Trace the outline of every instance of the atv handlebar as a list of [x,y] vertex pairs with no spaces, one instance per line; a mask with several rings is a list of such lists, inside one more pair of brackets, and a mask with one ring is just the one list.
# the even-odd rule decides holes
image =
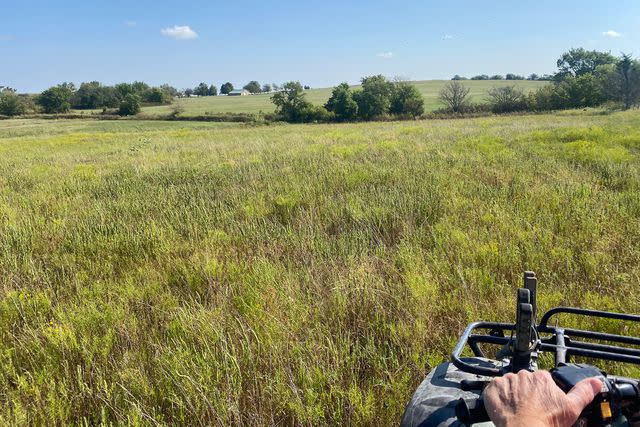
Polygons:
[[[591,426],[606,425],[621,415],[625,416],[630,425],[640,425],[640,384],[638,380],[628,378],[611,376],[605,377],[603,373],[593,366],[568,364],[555,369],[551,371],[553,380],[563,391],[568,392],[576,383],[585,378],[592,377],[601,377],[606,387],[606,391],[597,396],[591,404],[584,409],[580,416],[586,422],[578,425],[587,425]],[[466,425],[490,421],[482,397],[469,401],[460,398],[455,409],[456,416],[460,422]]]
[[[606,419],[607,407],[615,415],[623,414],[634,419],[632,424],[640,426],[640,395],[638,380],[619,377],[608,376],[595,367],[568,363],[571,357],[575,356],[640,365],[640,338],[594,331],[550,326],[550,321],[556,314],[567,314],[592,318],[600,318],[640,323],[640,315],[626,314],[570,307],[556,307],[543,314],[540,323],[536,325],[537,280],[533,272],[524,272],[524,287],[518,289],[516,305],[516,324],[492,322],[473,322],[467,326],[451,354],[451,361],[461,371],[487,377],[494,377],[525,369],[531,371],[537,370],[537,358],[540,353],[553,353],[555,369],[550,370],[556,384],[566,392],[580,379],[597,376],[604,378],[608,391],[598,396],[585,412],[589,425],[597,425]],[[481,399],[477,399],[469,404],[461,398],[456,408],[456,414],[460,420],[477,422],[490,420]],[[502,349],[491,366],[471,363],[461,357],[466,345],[470,347],[476,357],[487,358],[480,344],[502,345]],[[599,417],[592,416],[597,412],[593,407],[598,399],[600,404],[607,403],[599,408]],[[485,334],[477,334],[478,330],[484,330]]]

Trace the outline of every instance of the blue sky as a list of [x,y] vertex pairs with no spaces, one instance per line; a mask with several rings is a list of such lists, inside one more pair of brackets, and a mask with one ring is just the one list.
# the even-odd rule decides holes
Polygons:
[[571,47],[605,50],[617,54],[622,50],[640,56],[640,1],[554,1],[540,0],[523,2],[473,1],[324,1],[320,2],[280,1],[150,1],[144,0],[64,1],[2,0],[0,32],[0,85],[9,85],[25,92],[35,92],[63,81],[78,82],[96,80],[109,84],[122,81],[143,80],[152,84],[169,83],[179,88],[194,87],[200,80],[218,85],[228,80],[239,86],[253,79],[263,82],[298,80],[313,87],[331,86],[342,81],[357,82],[361,76],[379,73],[419,80],[449,78],[454,74],[468,75],[515,72],[521,74],[554,72],[556,57]]

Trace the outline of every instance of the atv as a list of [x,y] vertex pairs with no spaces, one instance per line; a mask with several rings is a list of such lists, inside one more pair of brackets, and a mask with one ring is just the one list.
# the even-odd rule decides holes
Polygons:
[[[567,392],[579,381],[588,377],[599,377],[604,383],[603,390],[583,412],[575,425],[582,426],[640,426],[640,380],[621,376],[610,375],[595,366],[582,363],[571,363],[585,360],[618,362],[640,365],[640,338],[581,329],[564,328],[554,325],[560,314],[608,319],[617,321],[640,322],[640,315],[635,315],[568,307],[555,307],[542,315],[540,322],[536,324],[537,279],[534,272],[524,272],[524,287],[517,290],[516,319],[515,324],[492,322],[473,322],[467,326],[451,354],[450,361],[441,364],[431,371],[417,389],[405,410],[401,423],[402,427],[439,426],[492,425],[483,404],[482,395],[483,389],[493,378],[525,369],[531,371],[538,370],[538,361],[547,358],[552,378],[563,391]],[[494,358],[489,357],[484,353],[490,345],[499,346]],[[468,346],[474,357],[462,357],[463,352]]]

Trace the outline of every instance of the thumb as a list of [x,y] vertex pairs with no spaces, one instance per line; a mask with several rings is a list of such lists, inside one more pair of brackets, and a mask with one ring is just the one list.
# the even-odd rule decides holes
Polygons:
[[586,378],[577,383],[568,393],[567,397],[571,405],[575,411],[577,417],[583,409],[590,404],[593,400],[603,389],[603,382],[597,378]]

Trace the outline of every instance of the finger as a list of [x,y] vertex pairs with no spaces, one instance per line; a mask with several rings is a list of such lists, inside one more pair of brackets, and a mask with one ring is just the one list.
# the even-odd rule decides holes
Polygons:
[[567,397],[578,415],[587,405],[589,405],[595,397],[602,391],[603,385],[602,380],[595,378],[588,378],[579,382],[571,389],[567,395]]

